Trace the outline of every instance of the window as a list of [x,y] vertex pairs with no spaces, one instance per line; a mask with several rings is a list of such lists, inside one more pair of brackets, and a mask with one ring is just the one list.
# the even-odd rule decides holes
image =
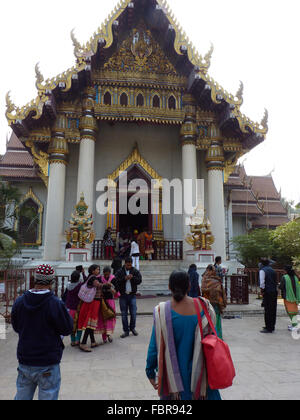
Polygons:
[[120,105],[125,106],[129,105],[128,104],[128,97],[126,93],[122,93],[121,97],[120,98]]
[[39,210],[38,204],[34,202],[31,198],[30,198],[21,205],[20,209],[18,229],[22,244],[33,244],[37,243],[38,239],[38,228],[40,220],[39,219],[39,214],[38,210]]
[[153,107],[155,107],[159,108],[160,106],[160,99],[156,94],[153,98]]
[[144,106],[144,98],[142,94],[140,94],[137,96],[136,105],[139,106]]
[[168,100],[168,108],[171,109],[176,109],[176,101],[174,97],[175,96],[170,96]]
[[104,96],[104,104],[107,105],[111,105],[111,96],[110,92],[106,92]]

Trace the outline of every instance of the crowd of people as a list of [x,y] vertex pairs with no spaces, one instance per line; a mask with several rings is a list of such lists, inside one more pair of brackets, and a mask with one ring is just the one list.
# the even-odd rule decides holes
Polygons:
[[[17,355],[19,361],[16,399],[32,399],[37,387],[39,388],[39,399],[57,399],[60,387],[60,363],[64,347],[63,337],[71,335],[71,346],[88,353],[100,344],[96,342],[95,333],[101,334],[103,343],[112,343],[116,322],[116,300],[119,299],[123,332],[120,337],[124,339],[130,335],[137,336],[136,323],[137,312],[136,297],[138,287],[142,281],[141,273],[133,265],[132,257],[125,257],[125,264],[114,268],[114,273],[108,265],[101,270],[98,264],[91,264],[86,275],[82,266],[78,266],[72,273],[65,294],[59,300],[50,289],[55,277],[54,269],[48,265],[41,265],[35,271],[34,287],[16,300],[12,310],[12,326],[19,335]],[[154,308],[154,322],[147,354],[146,374],[151,384],[163,400],[176,399],[221,399],[219,390],[210,388],[207,378],[206,361],[202,346],[202,338],[212,333],[211,324],[215,325],[213,332],[222,340],[221,316],[227,304],[223,283],[223,272],[220,268],[221,258],[217,257],[214,264],[208,264],[200,282],[196,265],[192,264],[187,271],[174,271],[169,277],[169,287],[172,299],[161,303]],[[270,265],[270,261],[263,258],[260,269],[260,283],[265,311],[265,326],[261,332],[270,333],[274,331],[276,321],[277,285],[275,272]],[[282,278],[280,287],[286,310],[294,327],[297,323],[298,307],[300,300],[300,281],[291,267],[286,267],[286,273]],[[128,321],[128,310],[131,317]]]
[[122,230],[117,233],[115,241],[113,238],[111,229],[110,227],[106,229],[103,238],[104,254],[106,259],[124,259],[129,256],[133,258],[133,264],[135,268],[139,269],[139,260],[153,260],[154,248],[153,235],[151,231],[145,228],[140,232],[136,229],[132,229]]

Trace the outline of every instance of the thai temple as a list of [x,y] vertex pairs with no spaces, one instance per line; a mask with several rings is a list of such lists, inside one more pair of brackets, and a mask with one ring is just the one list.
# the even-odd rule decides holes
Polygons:
[[[125,194],[120,185],[122,172],[127,171],[127,183],[136,178],[144,180],[149,187],[153,180],[204,180],[204,195],[202,204],[214,239],[211,248],[214,255],[220,255],[224,261],[235,257],[229,240],[256,227],[273,228],[288,221],[287,212],[282,204],[271,175],[262,177],[250,177],[237,162],[241,157],[263,142],[268,132],[268,112],[263,113],[261,122],[254,122],[242,113],[243,95],[243,83],[236,94],[230,94],[208,75],[214,47],[201,56],[184,33],[164,0],[123,0],[84,46],[71,32],[75,58],[74,66],[58,76],[45,80],[37,64],[35,69],[37,96],[28,104],[18,108],[6,95],[6,117],[12,132],[5,155],[0,158],[0,177],[17,186],[23,195],[20,205],[29,205],[34,209],[38,221],[34,229],[28,230],[26,218],[17,220],[15,226],[23,238],[22,256],[50,261],[65,261],[66,232],[69,228],[74,209],[83,197],[93,221],[94,238],[92,259],[103,258],[94,251],[107,228],[111,227],[113,238],[119,232],[130,227],[139,231],[145,228],[153,232],[154,239],[164,248],[164,259],[183,259],[193,247],[186,239],[190,232],[190,226],[186,224],[186,213],[174,213],[175,200],[171,193],[170,214],[163,213],[161,186],[157,188],[157,210],[146,214],[124,214],[120,211],[119,194],[107,200],[107,215],[98,211],[97,203],[104,190],[99,187],[99,180],[107,179],[118,193]],[[153,192],[150,188],[145,192],[150,203]],[[128,190],[126,200],[133,195]]]

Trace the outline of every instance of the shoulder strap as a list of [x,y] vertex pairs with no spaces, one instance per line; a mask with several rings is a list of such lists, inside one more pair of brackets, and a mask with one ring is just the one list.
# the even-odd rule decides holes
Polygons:
[[[199,323],[200,322],[200,327],[202,337],[203,339],[203,334],[202,323],[199,310],[199,305],[198,307],[197,301],[200,303],[204,312],[208,322],[214,334],[217,336],[217,333],[214,325],[209,314],[206,304],[201,297],[198,298],[194,298],[194,301],[198,318]],[[199,320],[199,318],[200,316],[200,321]],[[198,314],[199,312],[199,315]]]

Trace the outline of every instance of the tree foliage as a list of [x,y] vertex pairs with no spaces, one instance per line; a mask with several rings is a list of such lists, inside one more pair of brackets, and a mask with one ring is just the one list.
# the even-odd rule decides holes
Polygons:
[[274,254],[274,246],[270,238],[271,231],[267,229],[256,229],[246,235],[237,236],[232,239],[232,241],[234,248],[237,253],[237,257],[240,262],[246,266],[258,266],[259,260],[263,257],[272,257]]
[[275,247],[277,259],[282,263],[286,263],[290,264],[293,262],[293,258],[300,258],[300,219],[296,219],[287,223],[277,227],[271,234],[271,239]]

